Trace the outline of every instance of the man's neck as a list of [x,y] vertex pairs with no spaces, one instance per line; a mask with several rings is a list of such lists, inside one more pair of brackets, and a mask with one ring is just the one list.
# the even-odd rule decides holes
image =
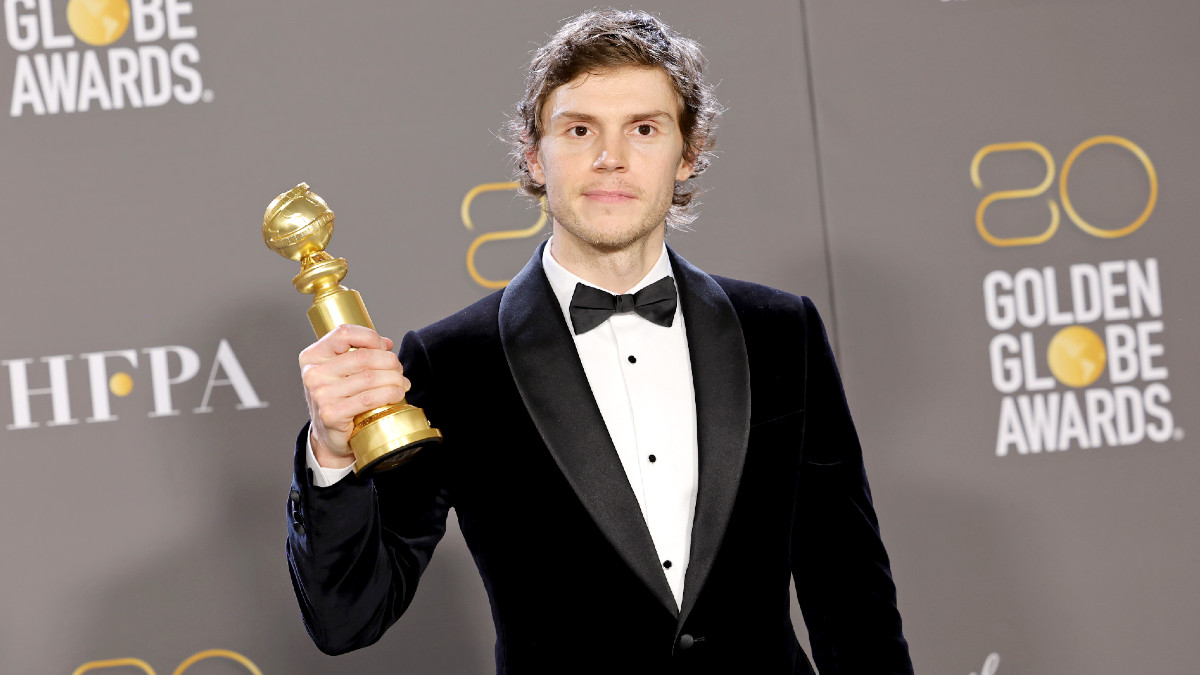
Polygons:
[[552,256],[562,267],[591,284],[615,294],[624,294],[645,277],[657,262],[662,252],[666,227],[659,227],[649,235],[619,249],[597,248],[571,236],[555,223],[553,229],[553,236],[550,243]]

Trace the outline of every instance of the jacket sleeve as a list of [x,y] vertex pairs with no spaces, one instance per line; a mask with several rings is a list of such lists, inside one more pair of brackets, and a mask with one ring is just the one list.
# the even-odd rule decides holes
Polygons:
[[[328,654],[339,654],[373,644],[412,602],[418,581],[445,529],[450,500],[443,479],[438,445],[420,450],[410,461],[371,480],[351,474],[329,487],[314,487],[305,459],[308,424],[304,425],[297,442],[288,508],[287,554],[292,582],[307,630],[319,649]],[[427,410],[434,403],[432,374],[424,347],[415,333],[409,333],[401,344],[400,357],[413,388],[408,395],[408,401]]]
[[888,556],[883,544],[864,467],[862,452],[824,326],[810,300],[804,297],[806,361],[804,391],[806,413],[797,504],[794,516],[792,572],[818,670],[824,675],[857,673],[888,674],[909,674],[913,673],[907,642],[903,636]]

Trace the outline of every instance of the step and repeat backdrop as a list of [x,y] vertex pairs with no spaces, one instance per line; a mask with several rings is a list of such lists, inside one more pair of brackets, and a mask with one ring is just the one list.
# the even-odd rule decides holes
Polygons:
[[[529,52],[587,3],[335,3],[271,0],[3,0],[0,123],[5,319],[0,345],[0,674],[492,673],[494,632],[483,587],[453,522],[410,610],[377,646],[327,658],[307,639],[282,553],[293,438],[306,417],[296,355],[313,338],[304,313],[310,301],[289,283],[299,267],[262,246],[261,214],[274,196],[306,180],[339,214],[329,252],[350,262],[346,284],[361,291],[380,331],[397,339],[503,286],[548,233],[536,209],[512,190],[506,145],[496,136],[519,93]],[[942,675],[1192,673],[1200,611],[1200,541],[1196,412],[1200,403],[1197,190],[1200,6],[1185,0],[888,0],[729,3],[655,0],[643,6],[703,44],[726,111],[697,223],[668,241],[702,269],[812,296],[830,326],[861,436],[917,672]]]

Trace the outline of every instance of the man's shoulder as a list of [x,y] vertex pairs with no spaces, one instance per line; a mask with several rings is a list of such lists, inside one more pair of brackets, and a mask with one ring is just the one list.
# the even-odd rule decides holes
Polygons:
[[781,320],[799,320],[803,325],[808,318],[817,316],[814,304],[809,298],[758,283],[712,274],[701,270],[668,247],[678,274],[682,274],[685,280],[696,285],[694,290],[702,294],[713,292],[710,284],[716,284],[729,300],[743,325],[764,320],[775,323]]
[[426,345],[468,342],[498,338],[498,312],[503,290],[492,293],[447,317],[416,331]]
[[726,294],[742,322],[751,321],[773,321],[788,320],[804,322],[816,314],[815,306],[809,297],[798,295],[762,284],[716,275],[709,275]]
[[788,373],[796,373],[795,367],[803,369],[811,351],[826,340],[824,325],[811,298],[761,284],[712,275],[713,280],[726,294],[736,314],[750,360],[753,381],[756,372],[760,381],[774,381]]

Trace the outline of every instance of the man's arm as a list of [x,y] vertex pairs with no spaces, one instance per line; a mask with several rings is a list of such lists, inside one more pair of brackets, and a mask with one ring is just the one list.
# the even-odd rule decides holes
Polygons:
[[[449,499],[442,480],[438,449],[418,453],[410,462],[373,480],[350,474],[326,488],[314,485],[307,460],[310,425],[306,425],[297,440],[294,461],[294,474],[289,499],[289,527],[287,551],[292,581],[307,629],[317,646],[326,653],[337,654],[373,644],[406,609],[413,598],[418,580],[445,531]],[[424,384],[432,384],[427,358],[419,339],[410,332],[400,350],[404,370]],[[411,390],[409,399],[426,408],[430,404],[428,389]],[[305,378],[311,406],[327,399],[309,389],[309,377]],[[343,377],[378,381],[379,376],[364,378],[352,373]],[[327,416],[327,427],[336,427],[339,421]],[[332,385],[339,394],[348,390],[346,386]],[[357,356],[364,364],[377,358]],[[354,405],[343,409],[353,418]]]
[[912,674],[912,667],[898,609],[888,556],[882,542],[863,463],[862,452],[826,333],[813,304],[804,298],[807,360],[805,400],[806,413],[799,492],[794,519],[793,574],[817,666],[821,673]]

